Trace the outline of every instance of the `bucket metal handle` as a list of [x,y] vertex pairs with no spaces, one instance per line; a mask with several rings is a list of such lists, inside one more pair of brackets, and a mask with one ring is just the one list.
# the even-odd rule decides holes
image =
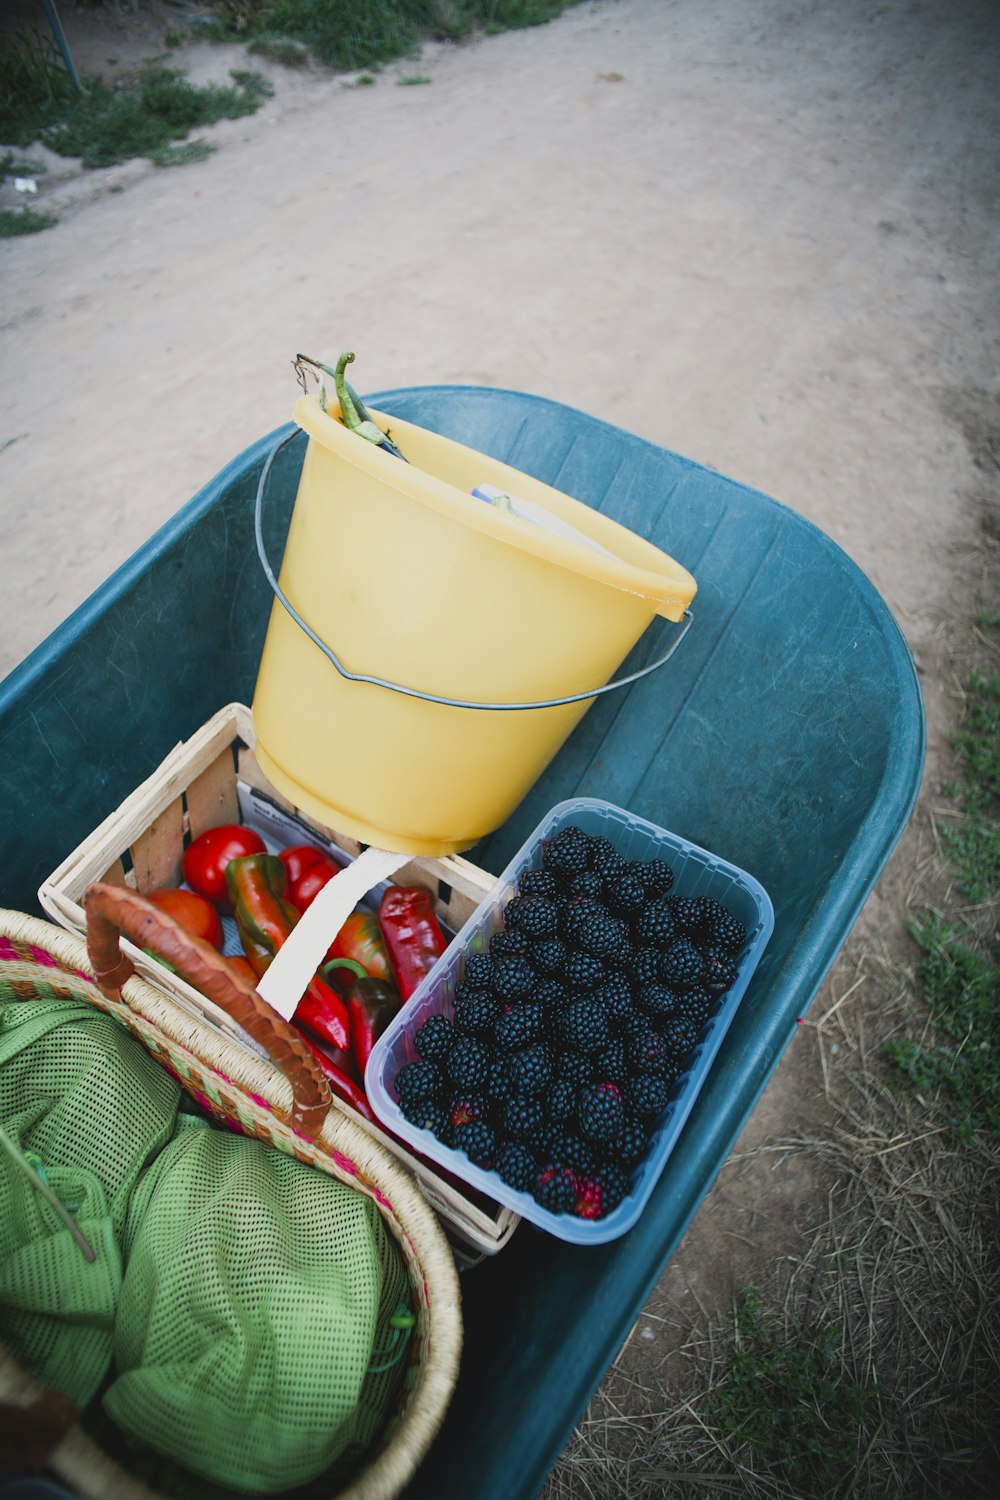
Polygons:
[[494,711],[507,711],[551,708],[591,699],[624,687],[654,672],[669,661],[693,622],[691,611],[686,609],[679,629],[665,652],[653,662],[643,668],[590,690],[564,696],[532,701],[500,703],[452,698],[427,692],[370,674],[353,672],[343,664],[329,645],[312,629],[283,592],[267,556],[262,529],[263,498],[273,463],[284,447],[300,434],[301,429],[297,429],[278,442],[267,457],[260,476],[255,499],[255,536],[258,555],[267,580],[276,597],[293,620],[346,680],[378,686],[406,696],[448,707]]

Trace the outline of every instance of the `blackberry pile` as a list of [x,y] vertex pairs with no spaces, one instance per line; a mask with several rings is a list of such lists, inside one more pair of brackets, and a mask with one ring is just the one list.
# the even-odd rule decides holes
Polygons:
[[551,1211],[599,1220],[624,1200],[658,1119],[690,1062],[702,1029],[735,979],[747,932],[729,909],[713,898],[675,894],[673,871],[664,860],[627,861],[608,839],[569,825],[542,843],[540,867],[526,872],[503,911],[504,926],[491,936],[486,954],[468,955],[454,993],[454,1018],[435,1014],[415,1031],[417,1058],[398,1071],[394,1085],[405,1117]]

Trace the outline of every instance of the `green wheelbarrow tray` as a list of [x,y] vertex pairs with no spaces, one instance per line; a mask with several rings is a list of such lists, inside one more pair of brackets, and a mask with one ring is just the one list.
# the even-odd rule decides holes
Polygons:
[[[476,447],[598,507],[681,561],[698,580],[695,627],[666,668],[597,701],[510,820],[469,856],[497,873],[554,804],[569,797],[598,796],[683,836],[755,875],[774,901],[775,932],[642,1219],[622,1238],[597,1247],[568,1245],[523,1224],[504,1251],[462,1276],[466,1350],[450,1410],[431,1451],[406,1492],[410,1496],[535,1497],[676,1247],[842,945],[913,809],[924,759],[924,718],[913,662],[887,607],[861,572],[830,539],[783,504],[573,409],[517,392],[436,385],[373,394],[376,407]],[[4,905],[34,912],[39,883],[165,756],[228,701],[251,701],[271,599],[253,541],[254,499],[261,467],[283,428],[241,453],[0,685],[0,817]],[[304,440],[287,445],[272,473],[267,544],[278,557],[296,491]],[[657,621],[622,668],[634,671],[662,651],[671,627]]]

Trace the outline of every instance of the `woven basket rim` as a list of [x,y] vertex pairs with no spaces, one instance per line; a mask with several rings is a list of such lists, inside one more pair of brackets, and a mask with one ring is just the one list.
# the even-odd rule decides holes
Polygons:
[[[425,1353],[416,1389],[387,1446],[337,1496],[337,1500],[392,1500],[409,1481],[437,1433],[454,1390],[462,1344],[460,1289],[454,1258],[434,1213],[405,1169],[366,1131],[334,1107],[328,1112],[316,1147],[291,1133],[276,1114],[267,1123],[294,1144],[295,1153],[345,1182],[359,1173],[396,1239],[401,1241],[412,1284],[419,1266],[428,1324]],[[0,937],[41,951],[76,978],[81,995],[92,989],[94,1004],[124,1020],[133,1030],[173,1057],[185,1046],[194,1060],[229,1081],[238,1092],[247,1075],[259,1086],[259,1103],[247,1102],[250,1114],[286,1110],[292,1097],[289,1085],[268,1063],[203,1025],[137,974],[126,982],[120,1003],[107,1002],[97,989],[84,938],[35,916],[0,907]],[[160,1496],[121,1467],[77,1427],[70,1432],[53,1455],[51,1468],[96,1500],[160,1500]],[[0,1392],[26,1400],[40,1389],[0,1346]],[[54,966],[42,960],[0,958],[0,978],[6,969],[16,968],[22,978],[34,967],[39,979],[51,983]]]

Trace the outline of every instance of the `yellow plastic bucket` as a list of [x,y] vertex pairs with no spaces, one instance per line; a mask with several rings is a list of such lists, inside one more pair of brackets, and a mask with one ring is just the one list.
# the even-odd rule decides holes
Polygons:
[[[372,418],[391,433],[408,463],[350,431],[313,396],[303,396],[293,414],[308,441],[279,577],[275,581],[261,543],[260,511],[270,459],[258,490],[258,546],[275,593],[253,701],[257,759],[276,788],[324,824],[382,848],[435,856],[468,848],[507,819],[655,616],[691,623],[688,607],[697,586],[686,569],[629,530],[541,482],[439,435],[372,410]],[[484,483],[522,499],[589,537],[596,547],[561,536],[474,497],[471,492]]]

